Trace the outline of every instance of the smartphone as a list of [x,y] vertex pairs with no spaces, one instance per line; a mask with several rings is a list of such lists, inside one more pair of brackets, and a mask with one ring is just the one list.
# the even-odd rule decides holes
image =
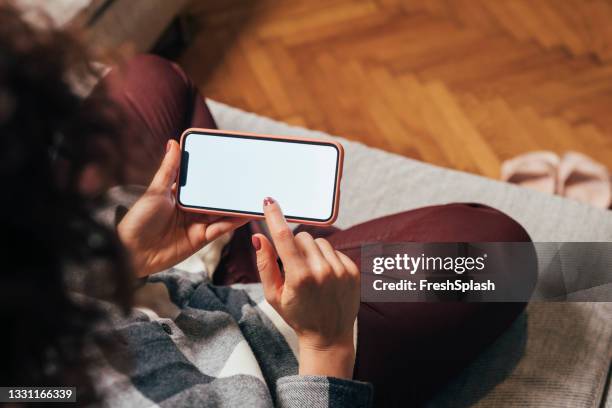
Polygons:
[[271,197],[279,202],[288,221],[319,225],[330,225],[337,219],[344,152],[341,144],[333,141],[191,128],[182,133],[180,144],[182,155],[177,187],[177,202],[182,210],[195,212],[222,215],[263,218],[262,202],[265,197]]

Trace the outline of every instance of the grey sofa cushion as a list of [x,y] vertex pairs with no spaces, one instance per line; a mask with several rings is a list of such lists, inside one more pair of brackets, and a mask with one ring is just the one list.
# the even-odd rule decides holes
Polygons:
[[[432,401],[431,406],[542,406],[595,407],[600,405],[612,353],[612,303],[567,303],[563,304],[533,303],[519,320]],[[524,226],[534,241],[612,241],[612,212],[597,209],[575,202],[469,174],[430,165],[339,138],[334,138],[342,142],[346,151],[344,174],[342,182],[340,214],[336,224],[342,228],[376,217],[429,205],[453,202],[480,202],[502,210]],[[211,101],[207,101],[220,129],[312,137],[332,137],[324,133],[291,126]]]
[[522,407],[526,406],[543,407],[599,407],[604,389],[611,356],[610,330],[612,311],[612,303],[541,303],[530,305],[524,315],[519,318],[507,332],[485,351],[457,378],[452,381],[445,390],[432,400],[430,407],[460,407],[464,406],[501,407]]

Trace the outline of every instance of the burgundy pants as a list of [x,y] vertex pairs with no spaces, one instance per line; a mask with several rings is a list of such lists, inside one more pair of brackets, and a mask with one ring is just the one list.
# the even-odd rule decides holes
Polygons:
[[[522,303],[362,303],[358,317],[358,347],[354,378],[374,383],[376,406],[413,406],[424,401],[467,364],[485,347],[494,341],[515,319],[526,306]],[[112,98],[120,105],[126,116],[128,130],[125,145],[128,155],[125,182],[147,185],[160,164],[167,138],[177,139],[185,128],[192,127],[215,128],[215,123],[203,99],[183,71],[174,64],[155,56],[140,56],[133,59],[121,69],[113,70],[103,81]],[[507,242],[530,241],[529,236],[519,224],[506,215],[494,209],[479,204],[450,204],[417,209],[373,220],[341,231],[335,228],[297,227],[316,236],[325,236],[335,248],[343,252],[360,265],[360,247],[363,242]],[[257,227],[257,223],[250,223],[236,231],[232,240],[225,249],[220,266],[215,273],[215,283],[221,285],[243,282],[259,282],[249,237]]]

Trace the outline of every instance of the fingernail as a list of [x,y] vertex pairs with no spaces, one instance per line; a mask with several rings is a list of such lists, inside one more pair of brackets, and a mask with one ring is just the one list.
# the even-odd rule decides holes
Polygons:
[[170,139],[167,143],[166,148],[166,153],[168,153],[171,149],[172,145],[172,141]]
[[270,197],[266,197],[265,199],[264,197],[263,204],[265,206],[267,206],[275,203],[275,201],[274,199]]
[[261,249],[261,243],[260,238],[256,236],[252,236],[252,244],[255,250],[258,251]]

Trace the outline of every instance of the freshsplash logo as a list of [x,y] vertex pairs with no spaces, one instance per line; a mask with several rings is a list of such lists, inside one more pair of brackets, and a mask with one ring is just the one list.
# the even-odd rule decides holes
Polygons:
[[[457,302],[518,301],[523,302],[529,300],[537,282],[539,260],[533,242],[507,242],[479,243],[452,242],[436,243],[403,242],[397,243],[386,242],[382,243],[371,243],[362,245],[361,262],[361,291],[362,301],[371,302]],[[554,252],[544,251],[546,255]]]
[[[420,254],[415,256],[408,253],[397,253],[391,256],[377,256],[372,258],[371,268],[373,279],[366,279],[374,292],[410,292],[427,297],[431,295],[439,296],[444,293],[464,294],[468,292],[472,293],[496,290],[496,285],[491,279],[481,280],[484,276],[479,276],[478,272],[484,271],[487,267],[486,262],[488,255],[484,253],[473,256],[458,256],[454,254],[445,256]],[[474,276],[464,274],[472,271]],[[450,278],[449,275],[456,275],[456,278]]]
[[404,271],[412,275],[418,272],[442,271],[449,272],[454,272],[459,275],[461,275],[466,272],[481,271],[486,267],[485,262],[488,256],[486,253],[481,256],[476,257],[426,256],[424,253],[419,256],[411,256],[407,254],[398,254],[388,257],[377,257],[373,258],[372,272],[377,275],[382,274],[387,271]]

